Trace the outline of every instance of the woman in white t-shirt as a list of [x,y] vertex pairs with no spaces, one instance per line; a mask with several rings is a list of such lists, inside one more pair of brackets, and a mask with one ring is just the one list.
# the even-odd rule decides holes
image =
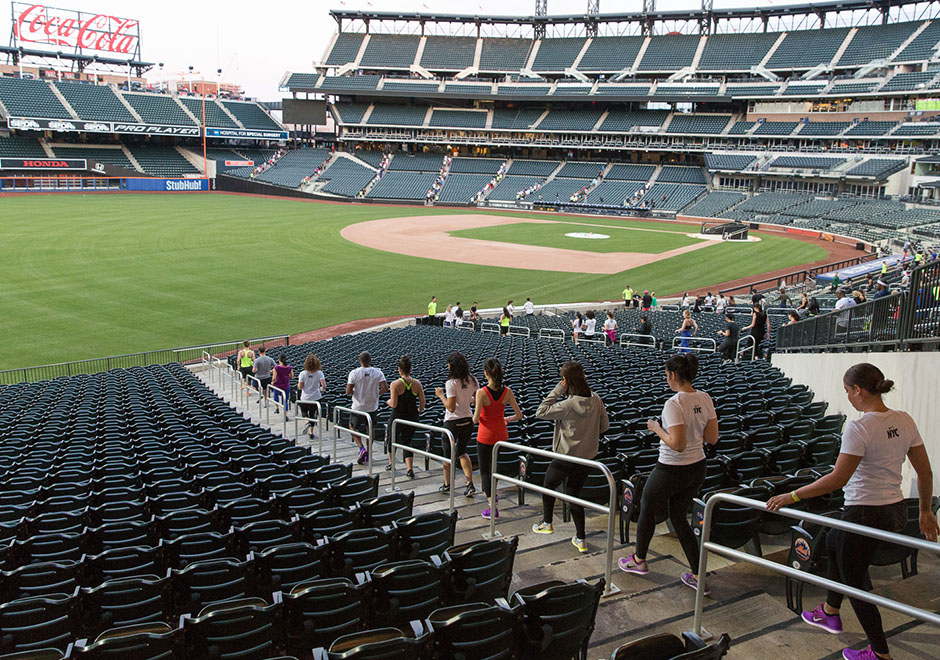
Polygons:
[[[472,404],[480,384],[470,372],[468,362],[462,353],[455,351],[448,357],[448,379],[445,384],[445,388],[436,388],[435,393],[445,407],[444,426],[453,434],[455,442],[455,451],[466,479],[465,496],[471,498],[476,491],[472,478],[473,470],[471,461],[467,452],[467,446],[473,434],[473,417]],[[439,492],[450,492],[450,467],[444,463],[444,484],[439,488]],[[443,444],[444,453],[449,455],[449,443],[444,439]]]
[[[298,402],[302,416],[309,419],[316,419],[317,408],[309,402],[320,401],[326,385],[321,363],[318,357],[309,353],[304,362],[304,369],[298,377],[298,387],[300,391],[300,398]],[[315,423],[308,421],[305,430],[311,439],[315,439]]]
[[[895,383],[885,379],[882,371],[870,363],[859,363],[848,369],[842,379],[849,403],[862,414],[859,418],[848,422],[843,431],[841,449],[832,471],[814,482],[789,493],[772,497],[766,505],[771,512],[806,498],[817,497],[843,488],[846,502],[841,520],[896,533],[907,524],[907,507],[901,490],[902,466],[908,458],[916,472],[920,505],[919,523],[922,534],[929,540],[936,540],[939,530],[936,516],[931,509],[933,479],[929,458],[916,425],[908,413],[890,409],[883,402],[882,395],[890,391]],[[826,537],[828,557],[828,579],[864,590],[872,590],[868,569],[879,543],[873,539],[831,528]],[[890,657],[881,618],[876,606],[860,600],[849,599],[871,646],[861,651],[848,648],[842,652],[845,660],[872,660]],[[842,633],[843,628],[839,612],[844,595],[828,591],[826,601],[812,611],[804,611],[801,616],[805,622],[834,634]]]
[[453,306],[449,304],[446,309],[445,313],[444,322],[444,327],[455,327],[457,318],[453,310]]
[[[647,553],[656,525],[656,513],[668,507],[669,518],[692,571],[681,575],[682,583],[697,590],[699,576],[695,574],[699,564],[699,546],[688,519],[688,511],[704,480],[706,471],[704,444],[715,444],[718,439],[718,423],[712,399],[707,393],[695,390],[692,384],[697,372],[698,360],[694,354],[677,354],[668,359],[665,366],[667,383],[676,394],[665,403],[662,415],[662,425],[651,419],[646,426],[660,438],[659,460],[644,485],[637,525],[636,549],[633,555],[619,560],[618,564],[621,570],[640,575],[648,574]],[[705,594],[710,593],[706,585]]]
[[573,340],[575,344],[577,344],[580,336],[583,331],[584,321],[580,313],[576,313],[574,318],[571,321],[573,333]]
[[606,320],[604,322],[604,331],[608,338],[611,345],[614,345],[616,338],[616,332],[618,325],[615,319],[612,311],[608,311]]
[[585,315],[584,326],[584,334],[585,338],[595,338],[596,322],[594,311],[587,311]]

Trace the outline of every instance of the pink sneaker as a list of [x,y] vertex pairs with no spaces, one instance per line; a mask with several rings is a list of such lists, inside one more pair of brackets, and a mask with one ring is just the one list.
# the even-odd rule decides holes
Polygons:
[[[481,516],[485,519],[491,519],[491,509],[487,508],[482,511]],[[492,515],[497,519],[499,518],[498,510],[495,510]]]
[[839,615],[828,615],[825,611],[822,603],[811,611],[803,611],[801,617],[808,624],[822,629],[832,634],[839,634],[843,632],[843,624]]
[[842,653],[843,660],[881,660],[873,651],[870,646],[860,650],[856,650],[849,648],[845,648]]

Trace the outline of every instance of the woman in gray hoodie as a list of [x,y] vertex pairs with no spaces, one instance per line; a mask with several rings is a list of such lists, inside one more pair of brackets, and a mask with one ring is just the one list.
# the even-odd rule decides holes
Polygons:
[[[537,408],[536,416],[543,419],[555,420],[553,439],[553,452],[586,459],[594,459],[597,453],[600,435],[607,431],[609,424],[605,406],[598,395],[591,390],[587,383],[582,365],[576,361],[568,361],[561,367],[561,380]],[[543,485],[546,489],[556,490],[566,480],[565,494],[572,496],[579,494],[590,468],[555,458],[548,467]],[[576,528],[576,534],[572,539],[572,544],[582,553],[586,553],[584,509],[572,503],[571,512]],[[555,497],[543,494],[543,520],[532,527],[534,533],[549,534],[554,532],[552,523]]]

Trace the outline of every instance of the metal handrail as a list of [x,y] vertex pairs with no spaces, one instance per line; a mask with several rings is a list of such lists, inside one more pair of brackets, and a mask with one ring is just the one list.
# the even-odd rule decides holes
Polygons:
[[365,440],[367,444],[368,462],[368,473],[371,477],[373,473],[373,461],[372,448],[374,437],[374,429],[372,417],[370,412],[354,410],[350,408],[341,406],[333,406],[334,439],[332,456],[336,457],[337,441],[340,435],[340,428],[339,420],[341,412],[346,412],[352,415],[358,415],[365,418],[367,423],[367,433],[363,433],[349,428],[344,429],[351,435]]
[[500,333],[500,324],[493,322],[482,322],[480,327],[480,331],[484,333]]
[[565,339],[565,331],[558,328],[546,328],[539,328],[538,338],[541,339],[546,339],[545,338],[564,341]]
[[475,325],[473,321],[458,319],[456,325],[456,329],[467,329],[471,331],[475,331]]
[[[680,350],[713,353],[717,352],[717,344],[714,339],[706,337],[698,337],[694,336],[686,337],[677,336],[673,338],[672,347],[675,350]],[[711,347],[705,346],[696,346],[690,345],[692,341],[707,342],[711,344]],[[684,339],[688,339],[690,343],[689,347],[682,347],[680,342]]]
[[[268,388],[272,393],[271,399],[275,402],[275,406],[277,406],[276,400],[274,396],[275,393],[283,397],[283,402],[281,408],[283,408],[283,415],[281,423],[282,429],[282,437],[287,438],[287,430],[286,426],[288,409],[290,404],[287,391],[269,384]],[[265,423],[270,427],[270,409],[265,406],[266,416]]]
[[[639,346],[647,348],[655,348],[656,342],[654,335],[648,335],[633,333],[624,333],[620,335],[619,344],[621,346]],[[644,341],[628,341],[626,340],[631,337],[636,338],[640,338]]]
[[[385,490],[391,492],[401,489],[395,486],[396,479],[395,454],[397,448],[438,461],[450,467],[449,511],[454,511],[455,505],[455,483],[456,471],[455,440],[451,431],[445,428],[404,419],[394,418],[391,423],[389,431],[391,438],[390,446],[391,474],[391,486]],[[418,429],[442,433],[448,440],[450,444],[450,459],[435,454],[431,452],[412,448],[395,442],[397,424],[401,423]]]
[[[745,335],[740,337],[736,345],[735,363],[739,363],[743,353],[746,353],[749,349],[751,352],[751,360],[753,361],[756,356],[756,342],[752,335]],[[746,340],[750,340],[750,346],[745,346],[742,350],[742,344]]]
[[[242,404],[247,412],[250,401],[250,394],[249,390],[253,390],[258,393],[259,397],[258,404],[258,411],[259,421],[263,415],[261,402],[263,398],[263,391],[260,379],[250,374],[246,379],[246,386],[243,391]],[[257,384],[257,388],[252,384],[252,380]]]
[[527,326],[516,326],[510,325],[507,334],[511,335],[524,336],[527,338],[531,337],[531,329]]
[[[611,580],[613,558],[615,513],[617,509],[617,486],[612,474],[605,465],[597,461],[561,454],[555,452],[508,442],[497,442],[493,447],[491,486],[490,491],[495,498],[497,490],[497,480],[501,480],[521,488],[535,491],[595,511],[608,513],[608,521],[604,597],[619,593],[620,589]],[[525,482],[519,479],[498,473],[498,456],[500,447],[527,453],[598,469],[606,476],[610,490],[609,506],[605,507],[599,504],[578,498],[559,491],[553,491],[538,485]],[[496,530],[496,517],[495,512],[490,518],[489,534],[484,534],[484,538],[495,538],[498,534]]]
[[[766,502],[725,493],[716,493],[706,501],[701,536],[701,550],[698,571],[698,583],[695,600],[693,630],[699,636],[703,634],[702,620],[708,553],[712,552],[733,559],[757,565],[792,578],[863,601],[897,611],[908,616],[940,626],[940,615],[837,582],[717,544],[710,541],[712,516],[715,508],[721,501],[752,509],[766,510]],[[879,540],[930,552],[940,552],[940,543],[920,539],[789,508],[781,508],[773,514],[810,522]]]
[[579,343],[582,342],[593,343],[597,343],[606,345],[607,339],[606,335],[596,333],[589,336],[582,334],[579,339]]
[[[294,437],[295,441],[300,437],[299,422],[303,421],[316,423],[317,436],[318,442],[318,453],[322,456],[323,432],[323,421],[322,406],[319,401],[303,401],[299,400],[295,402],[297,407],[294,419]],[[301,404],[308,405],[312,405],[316,407],[316,419],[311,418],[304,416],[301,411]]]

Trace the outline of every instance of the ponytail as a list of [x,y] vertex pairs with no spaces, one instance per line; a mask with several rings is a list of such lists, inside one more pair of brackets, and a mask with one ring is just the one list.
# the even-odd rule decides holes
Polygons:
[[891,391],[894,386],[894,381],[885,379],[883,372],[873,364],[867,363],[859,363],[849,368],[845,373],[843,380],[844,384],[850,387],[856,386],[872,394],[885,394]]
[[491,377],[497,390],[501,389],[503,386],[502,382],[503,380],[503,369],[501,364],[497,358],[488,358],[484,365],[484,372]]
[[681,381],[691,383],[695,378],[697,373],[699,361],[696,355],[690,353],[684,354],[680,353],[672,356],[667,361],[665,367],[667,371],[675,374]]

